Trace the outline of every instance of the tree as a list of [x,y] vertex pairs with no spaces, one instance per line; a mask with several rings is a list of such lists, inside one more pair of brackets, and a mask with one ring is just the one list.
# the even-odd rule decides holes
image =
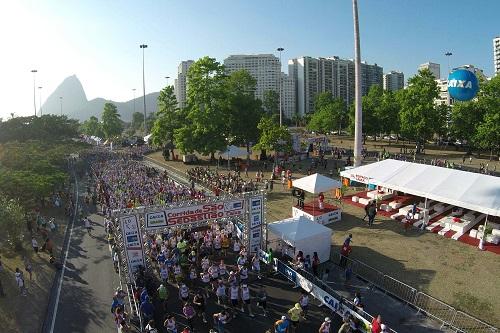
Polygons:
[[240,70],[232,73],[227,79],[227,89],[229,109],[228,112],[228,122],[230,143],[239,145],[242,144],[246,145],[248,151],[250,150],[250,142],[257,142],[259,136],[259,132],[257,126],[263,114],[260,100],[255,98],[255,94],[256,80],[245,70]]
[[151,133],[152,135],[151,139],[153,144],[160,147],[165,147],[168,143],[168,149],[171,149],[173,154],[174,131],[184,124],[186,113],[178,109],[177,102],[172,86],[168,86],[161,90],[158,99],[158,110],[156,115],[156,119],[152,127]]
[[134,131],[140,130],[138,129],[143,128],[144,122],[144,114],[140,112],[135,112],[132,114],[132,118],[131,127]]
[[[376,135],[381,133],[380,121],[378,117],[382,103],[383,95],[383,91],[379,85],[371,86],[367,95],[362,97],[362,109],[363,113],[362,120],[363,135],[365,140],[368,135],[376,137]],[[349,129],[351,133],[354,133],[355,119],[355,107],[354,103],[350,106],[349,115]]]
[[274,90],[266,90],[263,95],[263,105],[264,109],[269,115],[274,116],[276,115],[278,120],[279,118],[280,111],[279,109],[279,105],[280,101],[279,97],[279,93]]
[[498,155],[500,152],[500,76],[497,75],[488,82],[481,85],[481,89],[478,95],[477,103],[478,107],[484,114],[483,118],[480,124],[478,125],[475,140],[481,148],[490,150],[491,154],[496,150]]
[[0,123],[0,142],[16,141],[23,142],[31,140],[56,141],[69,139],[77,137],[79,124],[77,120],[69,119],[65,116],[59,116],[49,114],[39,117],[32,116],[28,117],[16,117]]
[[401,132],[406,137],[414,140],[417,144],[417,151],[419,151],[420,145],[432,137],[432,136],[441,125],[439,123],[440,119],[435,106],[434,101],[439,95],[439,91],[434,77],[430,71],[426,69],[421,71],[416,75],[408,80],[408,87],[399,95],[401,108],[400,116],[401,122]]
[[335,130],[339,128],[341,120],[345,111],[345,106],[343,100],[339,99],[334,99],[329,92],[325,93],[319,94],[316,100],[315,107],[315,111],[312,115],[307,127],[310,130],[325,134]]
[[381,104],[376,112],[376,117],[378,118],[379,128],[382,133],[389,134],[393,133],[398,134],[400,130],[400,125],[399,116],[400,106],[397,99],[396,95],[391,91],[384,91],[382,97]]
[[183,126],[174,132],[175,144],[183,153],[197,151],[205,155],[210,154],[213,159],[216,151],[225,149],[227,145],[228,134],[228,128],[227,97],[225,80],[224,67],[213,58],[208,57],[204,57],[193,63],[188,72],[188,80],[189,82],[187,95],[187,121]]
[[483,118],[484,114],[483,110],[480,109],[476,101],[461,102],[457,101],[453,105],[451,109],[450,122],[450,135],[458,140],[467,141],[469,152],[472,150],[475,145],[475,139],[477,132],[477,128]]
[[435,124],[435,135],[436,133],[439,138],[448,138],[450,134],[449,124],[451,107],[445,104],[435,105],[437,117],[436,118],[437,120]]
[[103,134],[102,126],[99,122],[98,118],[94,116],[92,116],[87,120],[83,122],[83,123],[80,127],[80,131],[84,134],[91,136],[94,136],[102,138],[104,137],[104,132]]
[[104,109],[102,115],[102,128],[106,139],[110,139],[118,136],[122,134],[123,128],[123,124],[120,118],[120,115],[117,110],[116,106],[112,103],[105,103]]
[[0,244],[8,243],[12,248],[21,249],[22,247],[22,242],[24,237],[23,230],[25,226],[24,219],[25,212],[17,200],[11,199],[0,193],[0,227],[2,231],[0,235]]
[[268,115],[262,117],[257,127],[261,133],[260,138],[258,144],[254,147],[257,149],[263,150],[265,156],[265,151],[270,150],[278,151],[288,153],[292,151],[292,141],[291,136],[287,128],[279,125]]

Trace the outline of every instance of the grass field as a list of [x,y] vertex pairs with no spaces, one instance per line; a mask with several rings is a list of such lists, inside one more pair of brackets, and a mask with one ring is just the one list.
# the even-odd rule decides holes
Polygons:
[[[373,227],[369,228],[361,221],[364,211],[360,208],[345,204],[343,208],[342,221],[328,226],[333,229],[332,244],[332,251],[339,253],[342,242],[349,233],[353,234],[353,250],[351,257],[361,261],[391,276],[455,307],[500,327],[500,288],[498,284],[500,273],[500,256],[486,251],[481,252],[477,248],[433,233],[411,230],[406,233],[400,223],[378,216]],[[291,216],[292,196],[277,182],[273,192],[268,194],[267,219],[270,222]],[[427,157],[432,158],[445,158],[461,162],[463,152],[459,153],[427,149]],[[149,156],[160,162],[166,163],[183,173],[189,167],[181,162],[165,161],[159,152]],[[349,147],[349,140],[344,139],[342,145],[339,141],[337,146]],[[254,177],[257,166],[249,170],[249,176]],[[265,172],[265,180],[270,178],[270,167]],[[480,162],[474,159],[472,163],[478,166]],[[203,160],[199,163],[206,165],[209,161]],[[301,177],[298,173],[294,171],[294,177]],[[397,147],[385,148],[398,151]],[[333,199],[327,196],[327,201]]]

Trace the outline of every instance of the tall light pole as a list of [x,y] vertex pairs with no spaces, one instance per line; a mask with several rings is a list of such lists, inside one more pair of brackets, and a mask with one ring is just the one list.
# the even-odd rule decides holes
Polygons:
[[446,52],[445,55],[447,57],[448,73],[449,75],[450,71],[450,57],[453,55],[452,52]]
[[63,114],[63,107],[62,105],[63,97],[59,97],[60,103],[60,116],[64,115]]
[[135,114],[136,110],[136,98],[135,91],[136,93],[136,88],[134,88],[132,89],[133,93],[133,111]]
[[30,72],[33,73],[33,94],[34,108],[34,112],[35,118],[37,114],[36,107],[36,76],[37,70],[35,69]]
[[146,108],[145,89],[145,79],[144,62],[144,58],[145,50],[148,46],[145,44],[141,44],[140,47],[141,48],[143,52],[142,65],[143,83],[143,98],[144,116],[144,132],[145,136],[147,134],[146,121],[146,115],[147,117]]
[[278,76],[279,74],[279,81],[278,79],[279,87],[279,114],[280,128],[282,125],[282,120],[283,116],[282,107],[282,84],[281,65],[282,67],[281,58],[281,54],[283,50],[284,52],[284,48],[280,47],[276,49],[279,53],[279,58],[280,66]]
[[354,40],[355,62],[355,126],[354,149],[354,166],[356,167],[361,165],[362,161],[362,114],[361,91],[361,67],[360,44],[359,26],[358,13],[358,9],[357,0],[352,0],[353,11],[354,31]]
[[39,93],[39,102],[40,118],[42,115],[42,110],[41,95],[41,91],[43,87],[41,86],[38,87]]
[[165,76],[166,82],[168,87],[168,81],[170,77],[169,76]]

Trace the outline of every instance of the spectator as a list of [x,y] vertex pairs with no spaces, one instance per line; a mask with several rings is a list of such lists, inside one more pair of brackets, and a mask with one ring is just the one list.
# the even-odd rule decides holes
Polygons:
[[140,311],[143,316],[144,320],[146,323],[153,319],[155,310],[153,305],[150,301],[149,296],[146,296],[144,300],[141,304],[140,307]]
[[192,305],[188,302],[186,302],[183,308],[183,313],[186,318],[188,323],[188,327],[192,330],[193,328],[193,318],[194,318],[196,314],[195,310]]
[[33,235],[32,240],[32,244],[33,250],[36,251],[34,252],[38,254],[39,248],[38,242],[37,241],[35,237]]
[[376,206],[374,202],[370,205],[370,206],[368,210],[368,220],[369,218],[368,225],[371,226],[372,226],[375,219],[376,213]]
[[23,274],[19,268],[16,268],[15,271],[15,275],[16,283],[19,288],[20,292],[22,296],[27,296],[24,279]]
[[379,315],[373,319],[371,325],[372,325],[371,332],[374,333],[381,333],[382,331],[381,325],[382,319],[380,315]]
[[312,269],[314,276],[318,277],[318,273],[320,262],[317,252],[315,252],[313,253],[312,264]]
[[345,238],[344,245],[350,246],[350,244],[352,241],[353,235],[351,234],[350,233],[346,239]]
[[341,256],[340,263],[339,265],[344,268],[346,267],[347,262],[347,258],[351,252],[352,250],[350,246],[344,244],[341,249]]
[[330,333],[331,323],[331,321],[329,317],[326,317],[320,327],[318,331],[318,333]]

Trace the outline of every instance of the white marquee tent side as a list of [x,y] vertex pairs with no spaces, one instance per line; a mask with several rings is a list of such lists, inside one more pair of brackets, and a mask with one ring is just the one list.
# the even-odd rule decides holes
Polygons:
[[382,161],[343,171],[341,176],[360,182],[384,187],[406,193],[453,205],[494,216],[500,216],[500,178],[482,174],[434,166],[388,159]]
[[304,252],[304,256],[309,254],[312,258],[314,252],[317,252],[321,263],[328,261],[330,257],[330,253],[332,230],[329,228],[317,223],[311,221],[302,216],[298,217],[286,219],[268,224],[268,240],[273,243],[279,240],[283,241],[295,249],[294,255],[300,251]]
[[301,178],[297,180],[293,181],[293,187],[298,188],[310,193],[317,194],[328,191],[333,189],[342,187],[342,184],[340,182],[330,178],[317,173]]

